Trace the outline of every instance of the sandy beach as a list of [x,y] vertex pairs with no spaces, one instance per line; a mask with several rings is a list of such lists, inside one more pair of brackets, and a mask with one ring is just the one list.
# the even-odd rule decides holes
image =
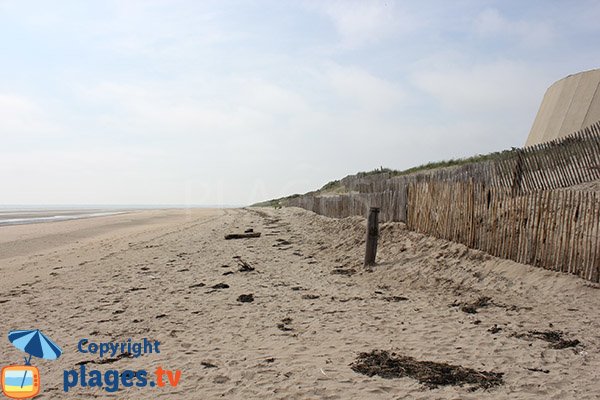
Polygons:
[[[297,208],[279,209],[250,209],[152,210],[73,221],[2,227],[0,233],[0,307],[4,337],[12,329],[39,329],[57,341],[64,353],[57,361],[35,360],[43,382],[39,398],[94,397],[99,398],[268,399],[597,399],[600,386],[600,322],[596,315],[600,306],[599,287],[578,278],[501,260],[456,244],[407,231],[401,223],[382,224],[377,266],[369,271],[363,268],[365,224],[364,218],[329,219]],[[409,377],[390,379],[360,374],[351,368],[360,353],[381,349],[422,361],[431,361],[502,374],[502,384],[488,389],[452,385],[432,387]],[[110,393],[102,389],[76,386],[63,393],[63,371],[80,368],[82,364],[99,371],[168,368],[182,371],[177,387],[131,387]],[[78,343],[85,338],[92,342],[117,342],[147,339],[161,341],[161,353],[136,357],[106,357],[78,352]],[[21,362],[23,355],[4,339],[0,346],[0,367]],[[581,343],[561,349],[531,332],[562,332],[564,340]],[[224,241],[224,235],[250,229],[263,234],[258,238]]]

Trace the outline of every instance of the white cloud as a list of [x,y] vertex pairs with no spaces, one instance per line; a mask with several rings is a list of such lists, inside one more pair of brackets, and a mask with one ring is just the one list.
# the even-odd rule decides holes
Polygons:
[[430,149],[431,153],[466,155],[502,150],[512,146],[520,146],[524,143],[545,91],[555,78],[550,70],[541,70],[537,64],[504,60],[474,64],[469,64],[465,58],[461,62],[455,55],[451,55],[445,63],[441,57],[437,66],[422,66],[412,74],[411,79],[422,95],[429,97],[425,102],[432,105],[437,104],[437,109],[432,107],[432,121],[439,128],[433,137],[442,143],[446,143],[446,147],[438,150]]
[[254,79],[233,78],[182,87],[176,82],[166,84],[155,82],[148,82],[137,84],[121,84],[110,82],[80,89],[80,97],[92,107],[109,110],[101,120],[113,129],[122,130],[124,126],[131,135],[149,136],[164,136],[184,138],[192,136],[205,138],[222,135],[221,141],[226,141],[228,137],[244,137],[249,131],[260,137],[271,134],[275,126],[296,115],[303,115],[310,112],[302,97],[295,93],[271,82]]
[[353,109],[358,107],[360,111],[374,112],[386,111],[397,107],[404,100],[405,94],[398,84],[377,77],[365,70],[355,66],[344,66],[336,64],[329,64],[327,71],[327,77],[332,88],[338,96],[340,103],[349,105]]
[[519,45],[524,45],[529,47],[542,46],[547,46],[553,43],[556,38],[556,34],[549,22],[534,20],[511,20],[506,18],[497,9],[486,9],[479,14],[475,20],[474,27],[475,31],[480,35],[485,37],[490,36],[496,36],[505,37],[517,40]]
[[[171,197],[168,190],[181,190],[173,182],[172,174],[161,162],[161,156],[165,156],[160,151],[143,149],[142,146],[120,147],[96,147],[88,146],[75,149],[49,149],[11,152],[0,156],[0,179],[3,183],[4,191],[0,200],[4,204],[36,203],[51,204],[96,204],[106,202],[121,203],[140,203],[183,200],[182,193],[176,192]],[[147,160],[155,160],[150,164]],[[156,191],[157,186],[162,189]]]
[[186,57],[193,57],[201,47],[216,45],[241,37],[242,33],[228,28],[223,22],[223,16],[214,11],[215,7],[199,2],[174,4],[170,1],[141,1],[127,2],[117,1],[113,3],[115,16],[108,21],[104,21],[94,26],[94,33],[103,40],[102,46],[112,48],[120,52],[128,54],[134,53],[155,59],[163,59]]
[[311,6],[315,6],[332,20],[343,46],[352,48],[375,42],[398,33],[413,31],[418,25],[417,20],[400,8],[396,2],[376,0],[354,0],[350,1],[328,1],[311,3]]
[[412,77],[416,86],[434,98],[447,110],[461,116],[477,117],[478,114],[485,113],[487,117],[509,112],[521,115],[523,109],[539,103],[547,85],[548,79],[546,74],[537,72],[534,66],[508,61],[498,61],[482,64],[469,65],[465,63],[459,64],[442,64],[436,67],[416,71]]
[[32,137],[39,137],[58,134],[60,130],[49,114],[42,106],[37,104],[33,99],[21,95],[7,94],[0,93],[0,137],[11,138],[23,136]]

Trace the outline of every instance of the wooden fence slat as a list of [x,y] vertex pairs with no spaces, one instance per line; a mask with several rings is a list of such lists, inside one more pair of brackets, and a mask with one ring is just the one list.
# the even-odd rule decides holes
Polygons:
[[591,193],[587,192],[585,199],[585,212],[583,213],[585,220],[585,230],[583,250],[584,252],[584,256],[582,261],[584,269],[582,277],[587,280],[591,280],[591,249],[592,243],[591,239],[592,231],[592,220],[594,211],[592,207],[592,198]]
[[547,204],[547,197],[548,191],[539,190],[538,194],[537,205],[537,210],[533,209],[533,213],[537,211],[537,223],[534,227],[535,231],[532,243],[533,247],[531,254],[531,259],[528,264],[540,267],[542,265],[540,259],[540,250],[544,251],[545,239],[545,226],[548,219],[547,214],[548,209]]
[[562,266],[561,271],[563,272],[567,272],[569,267],[571,264],[573,255],[571,249],[572,251],[574,240],[574,226],[573,222],[577,211],[577,207],[575,203],[575,192],[569,192],[569,201],[568,199],[569,207],[569,217],[566,222],[567,222],[567,243],[565,255],[565,261]]
[[590,218],[590,237],[589,235],[590,246],[589,265],[590,263],[589,279],[593,282],[597,282],[597,272],[600,267],[600,262],[597,262],[597,256],[600,252],[598,248],[598,244],[600,241],[600,202],[596,192],[589,195],[591,199],[590,208],[592,211]]
[[553,266],[552,270],[560,270],[565,263],[566,263],[565,256],[567,246],[568,236],[567,226],[567,222],[569,215],[569,197],[570,192],[559,191],[557,192],[560,197],[560,213],[558,221],[559,221],[560,237],[559,245],[558,250],[556,257],[556,262]]

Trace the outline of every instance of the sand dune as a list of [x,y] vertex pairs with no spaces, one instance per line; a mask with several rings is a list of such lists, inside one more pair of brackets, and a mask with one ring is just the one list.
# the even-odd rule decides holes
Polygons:
[[[498,259],[460,245],[409,232],[400,223],[382,225],[378,264],[371,272],[362,269],[365,223],[363,218],[329,219],[294,208],[286,209],[146,211],[124,215],[48,224],[0,228],[0,304],[4,330],[39,328],[60,343],[65,353],[58,361],[35,361],[42,374],[42,398],[63,398],[63,372],[85,362],[101,371],[164,367],[183,371],[177,388],[127,388],[112,394],[97,388],[72,388],[73,397],[211,399],[215,398],[344,399],[598,399],[600,324],[597,315],[600,303],[599,288],[577,278]],[[471,391],[468,385],[430,388],[411,378],[387,379],[359,374],[350,368],[360,352],[387,350],[423,361],[431,361],[502,373],[504,383],[492,389]],[[133,358],[122,357],[100,365],[98,356],[76,352],[81,337],[98,342],[146,338],[160,340],[162,353]],[[565,339],[578,339],[579,346],[557,349],[529,331],[563,331]],[[18,362],[22,355],[6,341],[0,344],[0,366]],[[247,227],[263,233],[260,238],[224,241],[226,233],[243,232]],[[241,302],[239,296],[252,294],[253,301]],[[467,307],[486,297],[482,307]],[[244,261],[255,270],[241,268]]]

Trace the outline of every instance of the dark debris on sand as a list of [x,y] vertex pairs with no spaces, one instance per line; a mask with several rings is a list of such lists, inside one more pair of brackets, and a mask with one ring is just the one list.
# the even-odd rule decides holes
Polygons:
[[390,296],[382,298],[386,301],[391,302],[397,302],[406,301],[410,300],[406,297],[402,296]]
[[503,329],[496,324],[493,325],[493,326],[488,329],[488,332],[492,333],[490,334],[495,334],[501,331]]
[[331,271],[332,276],[336,274],[339,275],[351,276],[357,273],[357,271],[353,268],[347,268],[349,269],[341,268],[336,268]]
[[566,348],[575,347],[582,343],[576,339],[564,339],[564,333],[560,331],[538,331],[532,330],[527,333],[513,335],[518,338],[534,338],[542,340],[547,342],[551,344],[550,347],[554,349],[562,349]]
[[276,239],[277,243],[272,245],[274,247],[278,247],[287,246],[293,244],[289,241],[284,239]]
[[193,284],[188,286],[190,289],[195,288],[203,287],[206,285],[203,283],[195,283],[197,284]]
[[220,289],[226,289],[230,287],[228,284],[223,283],[219,283],[211,287],[213,289],[219,290]]
[[255,268],[238,256],[234,257],[234,258],[238,264],[239,268],[239,272],[251,272],[255,270]]
[[486,296],[482,296],[475,301],[471,303],[464,303],[462,304],[460,310],[466,313],[473,314],[477,313],[480,308],[483,308],[488,306],[492,304],[491,300],[493,300],[491,298]]
[[360,353],[355,362],[350,365],[353,371],[372,377],[376,375],[386,379],[409,377],[417,380],[431,389],[445,385],[455,385],[462,386],[466,384],[473,385],[472,389],[486,389],[503,384],[503,373],[480,371],[469,368],[442,363],[426,361],[418,361],[411,357],[397,355],[383,350],[375,350],[369,353]]
[[277,324],[277,328],[281,330],[282,331],[291,331],[294,329],[290,327],[287,325],[291,324],[292,320],[291,318],[285,318],[283,319],[282,319],[281,323]]
[[249,302],[253,302],[254,300],[253,294],[243,294],[239,296],[237,300],[238,302],[242,302],[246,303]]

